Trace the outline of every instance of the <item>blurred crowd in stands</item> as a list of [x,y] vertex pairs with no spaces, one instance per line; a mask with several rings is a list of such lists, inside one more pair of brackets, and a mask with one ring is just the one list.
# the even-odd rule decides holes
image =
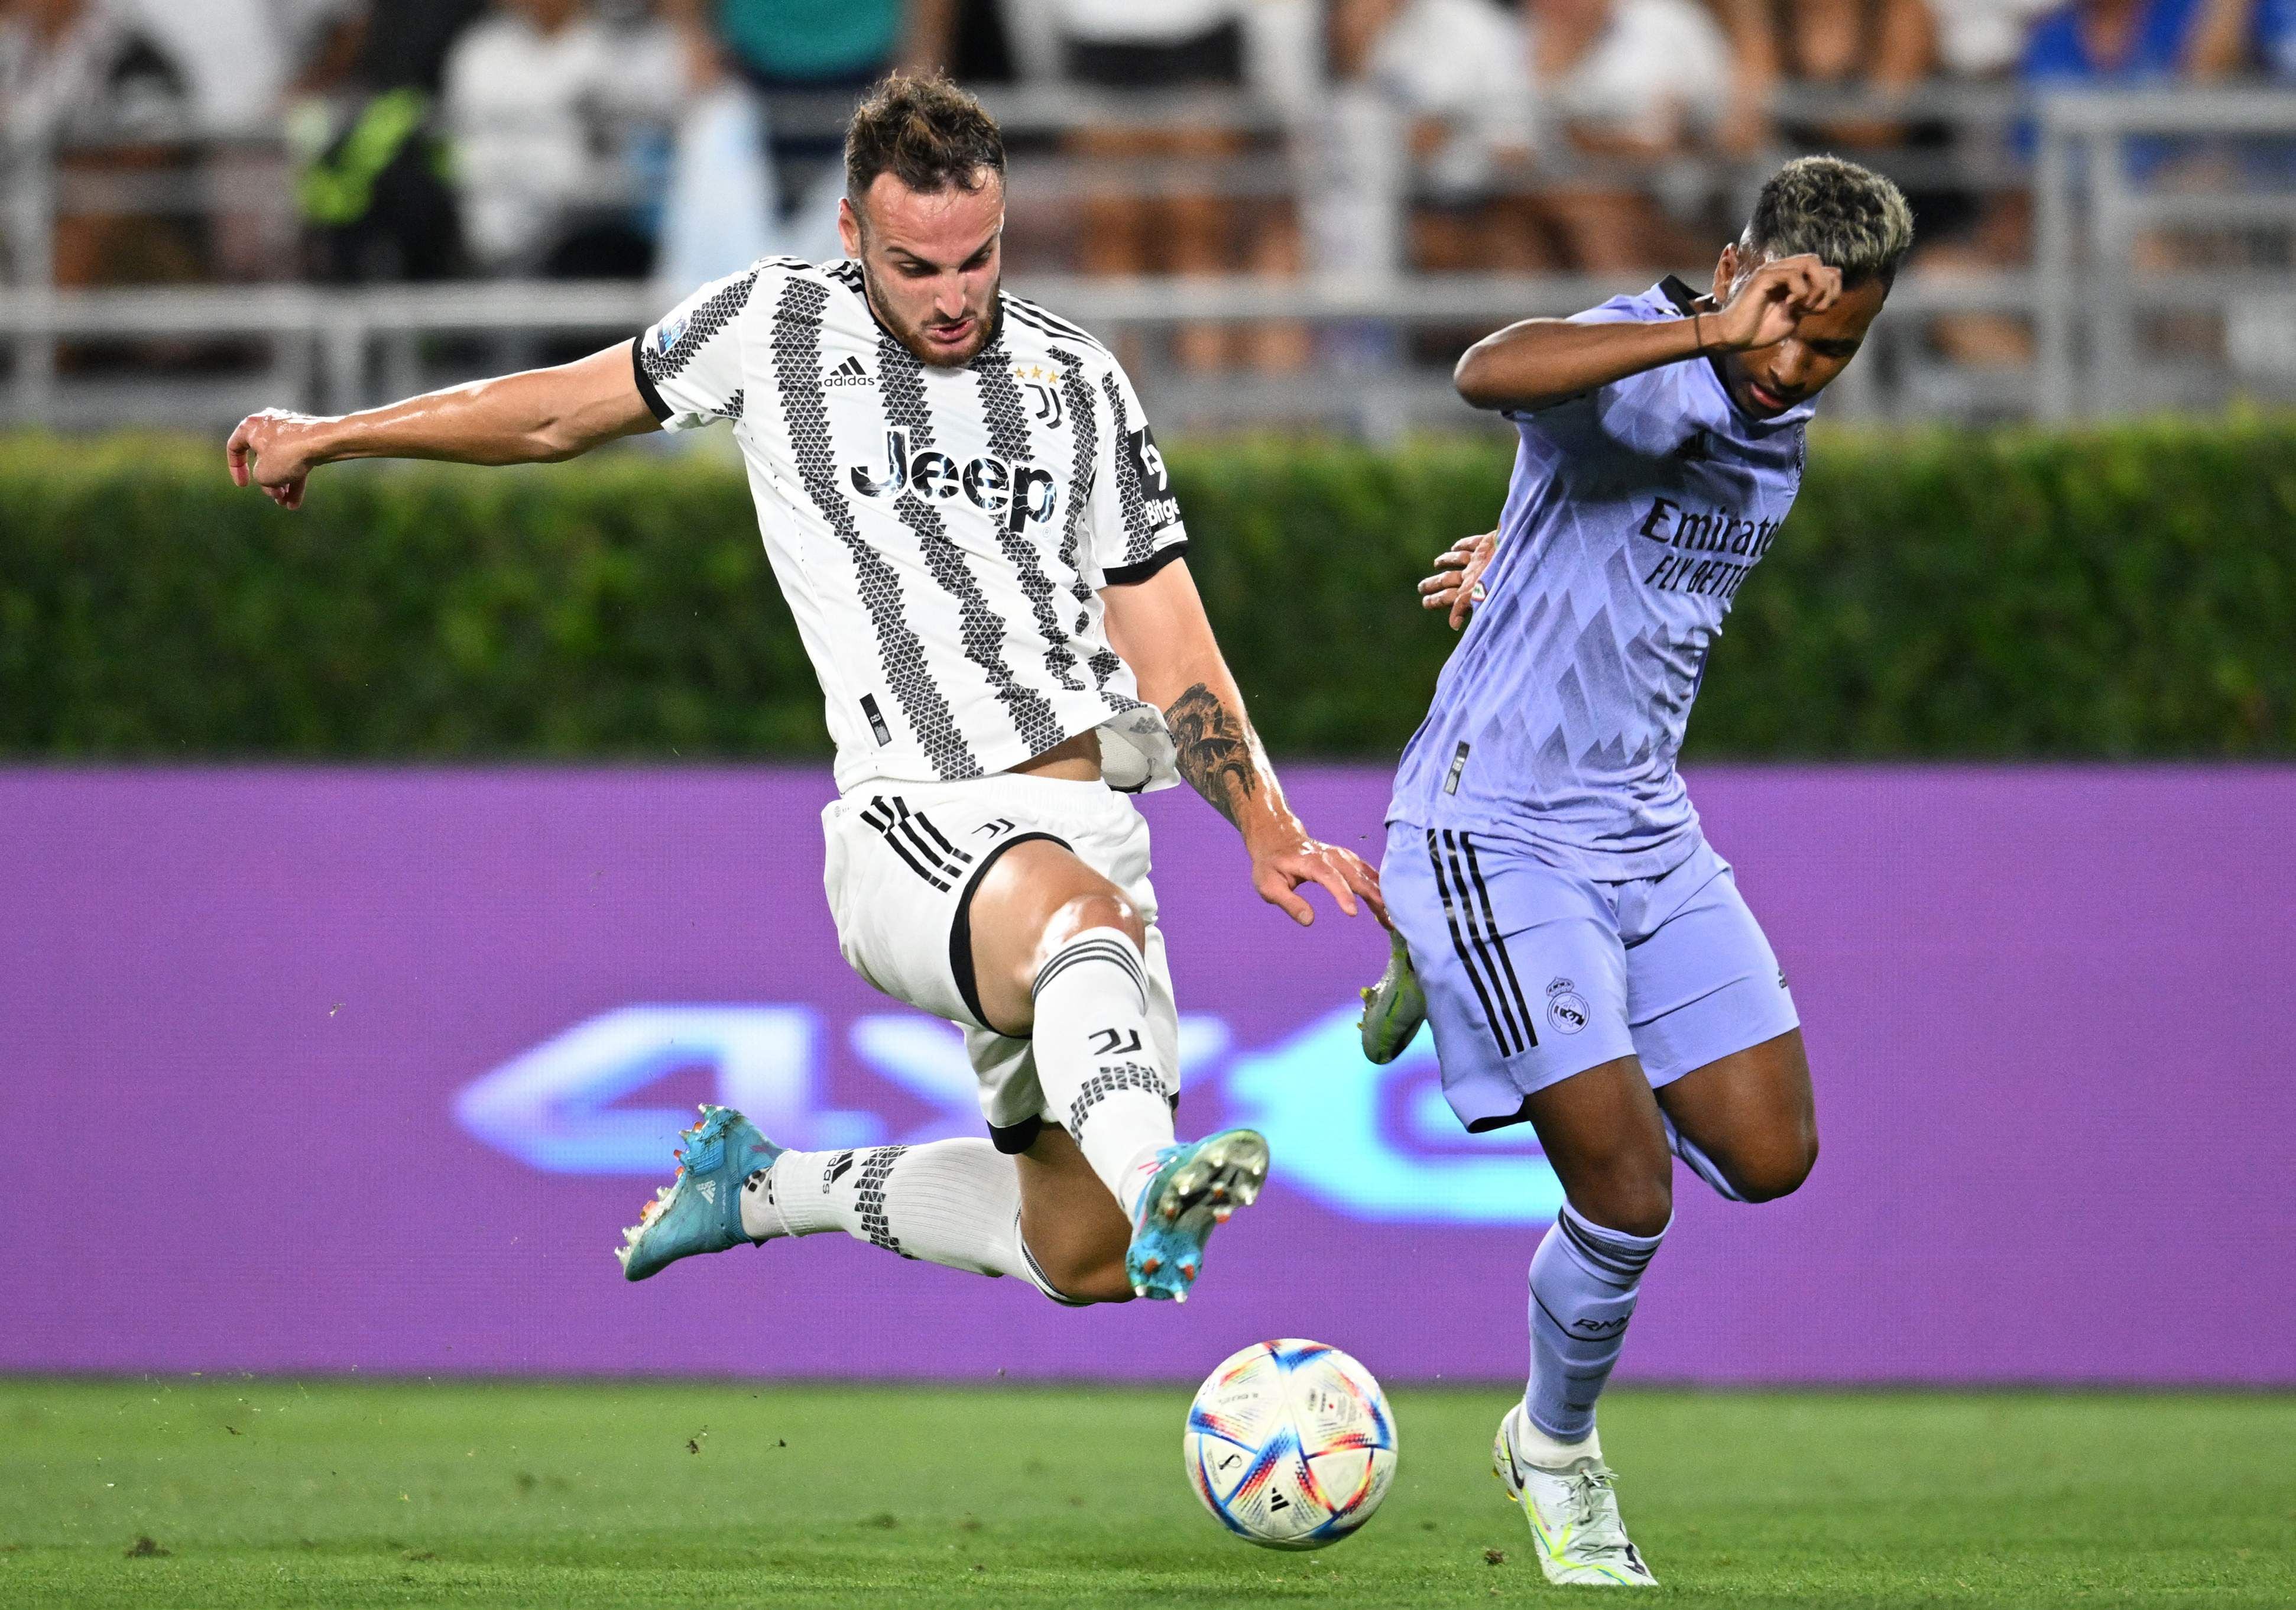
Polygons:
[[[2017,263],[2029,249],[2022,184],[2032,134],[2014,115],[1973,125],[1956,113],[1951,86],[2296,80],[2296,0],[0,0],[0,127],[16,152],[44,152],[52,186],[92,185],[98,201],[57,209],[45,255],[60,284],[308,278],[341,283],[497,275],[699,282],[770,251],[833,256],[838,106],[890,69],[944,69],[991,97],[999,86],[1071,96],[1061,119],[1015,129],[1015,149],[1071,177],[1013,202],[1031,266],[1090,273],[1299,273],[1303,267],[1619,273],[1704,260],[1745,193],[1730,174],[1795,150],[1833,149],[1903,170],[1930,265]],[[1222,341],[1284,341],[1283,330],[1185,332],[1191,368],[1241,358],[1283,367],[1282,350],[1223,351]],[[1354,203],[1365,193],[1403,196],[1383,220]],[[174,182],[199,204],[137,202]],[[247,199],[267,184],[292,203],[266,211]]]

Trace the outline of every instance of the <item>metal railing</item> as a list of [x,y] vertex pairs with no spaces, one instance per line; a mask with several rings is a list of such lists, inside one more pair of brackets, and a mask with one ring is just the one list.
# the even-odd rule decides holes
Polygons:
[[[1999,154],[2021,120],[2031,119],[2036,251],[2032,267],[1905,275],[1864,357],[1829,398],[1832,416],[1978,415],[2063,417],[2218,401],[2242,390],[2296,389],[2296,308],[2288,266],[2296,238],[2296,177],[2259,184],[2283,146],[2296,152],[2296,94],[2255,91],[2055,95],[2034,104],[1996,92],[1959,92],[1891,103],[1900,119],[1960,119],[1968,144]],[[337,412],[578,344],[624,340],[662,312],[662,295],[643,285],[475,282],[342,291],[294,284],[124,290],[0,289],[0,419],[75,429],[125,421],[209,427],[265,404]],[[1123,279],[1013,273],[1013,284],[1091,327],[1126,356],[1150,406],[1172,430],[1300,423],[1376,435],[1465,418],[1447,386],[1448,358],[1469,336],[1515,317],[1567,313],[1632,286],[1583,275],[1412,275],[1378,263],[1283,279],[1227,275]],[[1026,152],[1029,137],[1053,139],[1078,121],[1173,115],[1169,98],[1062,97],[1058,91],[999,106],[1016,141],[1014,196],[1043,199],[1062,159],[1056,148]],[[1296,328],[1309,333],[1304,370],[1192,374],[1174,359],[1176,332],[1202,324]],[[2034,362],[1991,370],[1957,368],[1930,350],[1937,322],[1977,314],[2008,317],[2032,331]],[[163,374],[58,362],[58,353],[184,342],[231,349],[236,366]],[[1262,193],[1314,161],[1283,152],[1283,123],[1237,96],[1190,100],[1189,105],[1280,146],[1250,154]],[[2205,267],[2161,245],[2196,230],[2238,234],[2251,262]],[[1804,94],[1790,110],[1807,119],[1876,112],[1874,103]],[[8,193],[5,225],[12,241],[41,227],[22,184]],[[2009,189],[2022,170],[2006,156],[1971,169],[1976,188]],[[1935,161],[1933,151],[1877,153],[1909,184],[1942,177],[1905,165]],[[1715,158],[1718,184],[1768,171],[1776,152],[1733,166]],[[2162,320],[2203,324],[2161,347]],[[1078,166],[1069,177],[1097,188],[1111,177]],[[1407,172],[1398,194],[1377,206],[1409,206]],[[1681,266],[1699,283],[1711,265]]]
[[[2150,91],[2053,98],[2040,118],[2035,199],[2038,349],[2032,410],[2045,418],[2092,416],[2217,401],[2244,383],[2272,389],[2296,386],[2296,366],[2278,365],[2238,338],[2243,324],[2296,328],[2296,94],[2255,91],[2191,94]],[[2262,263],[2210,267],[2177,251],[2178,236],[2205,228],[2239,232]],[[2188,332],[2182,354],[2144,339],[2150,316],[2183,314],[2221,324],[2213,361]]]

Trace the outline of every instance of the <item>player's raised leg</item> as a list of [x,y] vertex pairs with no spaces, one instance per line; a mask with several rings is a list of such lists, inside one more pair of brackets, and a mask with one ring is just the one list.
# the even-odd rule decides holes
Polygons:
[[1793,1000],[1776,955],[1737,887],[1734,871],[1703,843],[1666,876],[1615,886],[1616,906],[1628,945],[1629,992],[1636,1003],[1636,1048],[1665,1118],[1669,1145],[1689,1168],[1724,1197],[1737,1202],[1765,1202],[1795,1191],[1815,1166],[1817,1143],[1811,1077]]
[[[1184,1145],[1175,1141],[1172,1103],[1179,1086],[1170,1037],[1152,1020],[1145,921],[1125,893],[1064,846],[1042,839],[1017,845],[996,862],[974,890],[971,927],[975,977],[984,1020],[999,1033],[1029,1039],[1047,1111],[1059,1121],[1122,1213],[1126,1244],[1119,1254],[1129,1294],[1180,1299],[1201,1271],[1205,1243],[1214,1227],[1256,1197],[1267,1174],[1267,1147],[1254,1130],[1225,1130]],[[1078,1295],[1109,1295],[1093,1287],[1104,1275],[1110,1248],[1082,1234],[1051,1188],[1060,1176],[1022,1171],[1024,1236],[1047,1264],[1054,1284]],[[1063,1251],[1051,1253],[1056,1232]]]
[[704,1105],[701,1121],[682,1134],[676,1177],[647,1204],[618,1251],[627,1279],[644,1280],[682,1258],[783,1237],[840,1231],[900,1255],[988,1275],[1025,1277],[1058,1300],[1070,1301],[1070,1294],[1051,1286],[1021,1243],[1020,1188],[1013,1163],[984,1139],[955,1138],[915,1146],[887,1146],[811,1153],[778,1147],[732,1108]]
[[1674,1153],[1720,1194],[1735,1202],[1756,1203],[1776,1199],[1798,1190],[1815,1165],[1818,1146],[1811,1075],[1799,1028],[1704,1064],[1660,1087],[1657,1094]]

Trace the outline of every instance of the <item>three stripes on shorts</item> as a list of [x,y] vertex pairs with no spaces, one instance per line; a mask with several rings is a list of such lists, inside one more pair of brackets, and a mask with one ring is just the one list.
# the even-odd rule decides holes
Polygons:
[[912,811],[898,796],[873,796],[861,818],[882,834],[887,842],[917,875],[938,891],[947,891],[960,880],[974,858],[972,853],[953,844],[921,811]]
[[1513,1056],[1538,1045],[1535,1021],[1502,938],[1472,842],[1467,833],[1430,829],[1427,834],[1428,849],[1453,944],[1480,1003],[1500,1056]]

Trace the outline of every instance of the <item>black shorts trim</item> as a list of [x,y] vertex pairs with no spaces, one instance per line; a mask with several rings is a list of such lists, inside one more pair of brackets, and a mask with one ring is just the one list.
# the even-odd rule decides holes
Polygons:
[[[950,967],[961,998],[974,1021],[993,1032],[1021,1039],[1027,1036],[1008,1034],[988,1021],[980,998],[971,949],[970,904],[980,880],[1002,855],[1017,845],[1032,841],[1051,842],[1074,852],[1068,842],[1050,833],[1030,832],[1013,834],[988,850],[974,868],[960,893],[950,932]],[[1025,1150],[1025,1144],[1013,1150]]]
[[1469,1133],[1481,1134],[1531,1121],[1530,1097],[1526,1097],[1518,1110],[1512,1114],[1481,1117],[1466,1122],[1465,1127]]
[[1044,1128],[1041,1116],[1033,1115],[1012,1126],[1000,1126],[991,1123],[987,1126],[993,1147],[1001,1154],[1016,1155],[1025,1153],[1036,1141]]
[[637,387],[649,410],[659,423],[667,423],[674,413],[661,397],[655,384],[646,372],[642,358],[643,344],[646,337],[643,333],[633,338],[631,345],[632,367]]
[[1133,585],[1147,580],[1172,563],[1185,556],[1189,545],[1184,540],[1171,544],[1140,563],[1109,568],[1103,571],[1104,584],[1108,586]]

